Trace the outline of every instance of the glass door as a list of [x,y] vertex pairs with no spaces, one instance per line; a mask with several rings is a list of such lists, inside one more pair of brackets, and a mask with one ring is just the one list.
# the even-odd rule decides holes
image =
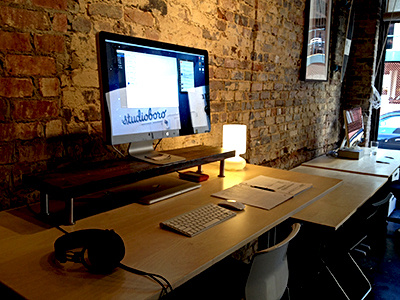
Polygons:
[[378,138],[380,148],[400,150],[400,23],[391,23],[389,27],[386,45],[386,52],[384,66],[384,73],[382,83],[381,105],[380,112],[378,132]]

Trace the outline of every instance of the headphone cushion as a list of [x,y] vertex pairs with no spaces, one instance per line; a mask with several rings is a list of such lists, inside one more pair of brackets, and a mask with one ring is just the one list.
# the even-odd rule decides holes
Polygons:
[[90,271],[97,272],[110,272],[117,267],[120,261],[124,258],[125,252],[125,247],[122,238],[112,230],[91,229],[81,230],[65,234],[56,240],[54,245],[55,251],[55,258],[63,264],[67,261],[66,251],[79,248],[83,248],[87,250],[87,256],[82,258],[81,261]]
[[102,233],[100,237],[91,241],[90,247],[87,248],[87,266],[91,271],[98,272],[110,272],[118,266],[120,262],[124,257],[125,253],[125,249],[123,241],[121,237],[112,230],[107,230]]

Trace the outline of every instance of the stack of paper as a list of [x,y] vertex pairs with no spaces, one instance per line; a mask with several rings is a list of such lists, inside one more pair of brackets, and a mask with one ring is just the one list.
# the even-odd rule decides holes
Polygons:
[[230,188],[221,191],[213,194],[212,196],[225,199],[231,199],[239,201],[249,205],[269,210],[283,202],[308,189],[312,187],[312,184],[308,183],[301,183],[283,180],[260,175],[252,179],[243,182]]

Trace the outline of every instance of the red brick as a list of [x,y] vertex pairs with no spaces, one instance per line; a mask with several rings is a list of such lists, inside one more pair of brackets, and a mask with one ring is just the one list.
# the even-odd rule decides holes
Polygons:
[[40,123],[36,122],[31,122],[27,123],[23,122],[25,123],[15,123],[15,135],[17,139],[22,140],[29,140],[42,136],[43,128],[43,127]]
[[53,75],[56,71],[56,67],[54,59],[50,57],[38,56],[11,55],[6,56],[6,68],[10,74],[15,75]]
[[50,29],[50,22],[48,14],[44,12],[32,11],[21,9],[9,7],[1,7],[0,12],[0,24],[20,29],[48,30]]
[[147,26],[153,26],[154,22],[154,19],[152,15],[148,12],[144,12],[140,10],[136,9],[128,8],[125,11],[125,21],[127,21],[136,23]]
[[29,51],[33,48],[32,47],[30,43],[30,35],[26,33],[7,32],[1,31],[0,32],[0,50],[22,51]]
[[7,144],[3,145],[0,145],[0,164],[9,164],[13,162],[14,146],[13,148],[12,144]]
[[[63,133],[63,124],[61,120],[51,120],[45,124],[45,134],[46,138],[48,138],[62,135]],[[101,127],[100,130],[101,132]]]
[[236,1],[234,0],[222,0],[220,5],[225,9],[229,10],[234,11],[237,9],[237,5],[238,5]]
[[54,16],[52,22],[53,29],[54,31],[63,32],[67,32],[68,28],[68,23],[67,16],[64,14],[57,13],[59,14],[54,14]]
[[48,149],[48,145],[42,142],[37,142],[33,143],[29,142],[30,143],[26,142],[21,144],[18,148],[18,152],[19,156],[18,158],[19,162],[35,162],[48,159],[51,158],[51,154]]
[[262,64],[255,63],[253,67],[253,70],[256,71],[263,71],[264,67],[264,65]]
[[0,123],[0,140],[3,141],[11,141],[16,139],[15,130],[15,124],[13,123]]
[[37,6],[41,6],[41,7],[57,9],[62,10],[66,10],[67,8],[67,0],[32,0],[32,3]]
[[224,65],[227,68],[236,68],[238,65],[238,61],[236,60],[230,59],[226,59]]
[[117,6],[105,4],[103,3],[96,3],[92,4],[89,4],[88,9],[88,14],[91,15],[99,15],[111,18],[118,19],[122,18],[123,14],[122,8]]
[[32,100],[17,100],[13,102],[14,108],[12,114],[14,120],[20,121],[37,119],[50,118],[58,116],[58,106],[56,101]]
[[0,99],[0,121],[5,121],[8,117],[9,119],[9,112],[10,114],[9,106],[8,102],[4,100]]
[[40,79],[39,80],[39,86],[40,92],[43,97],[54,97],[59,96],[60,90],[60,83],[58,79],[59,78],[42,78]]
[[0,96],[11,98],[12,97],[27,97],[32,96],[33,92],[33,84],[31,79],[19,78],[0,78]]
[[37,51],[47,53],[56,52],[60,53],[64,52],[65,48],[65,43],[64,38],[63,36],[49,35],[35,35],[34,40],[34,44]]
[[[8,166],[4,166],[3,164],[7,164],[11,162],[5,162],[0,159],[0,188],[3,190],[8,190],[11,183],[11,178],[12,170],[13,169]],[[1,211],[2,207],[6,208],[9,208],[10,200],[7,194],[8,193],[1,193],[0,198],[0,209]],[[0,145],[0,155],[3,155],[2,151],[6,150],[4,149],[2,150]],[[13,149],[10,146],[9,149]]]
[[92,28],[92,24],[90,20],[84,17],[81,16],[77,16],[72,22],[72,29],[75,31],[87,33],[89,33]]
[[224,68],[216,68],[214,73],[214,77],[217,79],[227,79],[229,78],[229,74],[230,74],[228,70]]
[[251,85],[251,90],[254,91],[261,91],[263,86],[264,85],[260,82],[253,82],[252,87]]
[[1,0],[6,3],[22,4],[23,4],[23,5],[28,3],[29,0]]
[[160,40],[160,33],[156,30],[153,29],[155,28],[146,28],[144,33],[144,37],[148,39],[157,41]]

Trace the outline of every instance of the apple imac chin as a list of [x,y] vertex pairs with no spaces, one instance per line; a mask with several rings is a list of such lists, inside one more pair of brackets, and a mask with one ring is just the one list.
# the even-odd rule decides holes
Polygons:
[[97,41],[100,87],[102,102],[102,112],[103,134],[107,143],[112,145],[130,143],[129,154],[138,159],[157,164],[167,164],[183,160],[183,157],[163,154],[153,150],[153,141],[158,139],[210,132],[210,126],[208,51],[204,50],[133,37],[104,32],[98,32]]

